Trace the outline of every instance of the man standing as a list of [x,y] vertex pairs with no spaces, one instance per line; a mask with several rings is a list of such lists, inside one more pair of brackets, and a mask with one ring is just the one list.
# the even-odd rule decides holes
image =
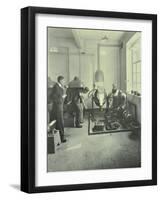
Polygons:
[[51,115],[51,119],[54,120],[55,118],[56,122],[56,129],[59,130],[60,134],[61,142],[66,142],[66,140],[64,134],[64,125],[63,110],[64,98],[66,97],[65,93],[64,84],[64,78],[63,76],[59,76],[57,79],[57,82],[52,89],[51,96],[52,101],[53,99],[53,105]]
[[81,94],[80,95],[80,90],[76,88],[76,89],[73,90],[73,97],[72,102],[73,110],[75,111],[76,115],[76,121],[75,121],[77,129],[78,128],[82,128],[81,122],[82,124],[83,120],[83,107],[82,102],[83,104]]
[[67,101],[70,102],[72,109],[73,112],[75,112],[76,116],[75,124],[77,128],[82,128],[83,118],[83,109],[85,106],[84,100],[82,94],[85,93],[86,93],[90,90],[86,87],[87,88],[84,88],[82,83],[78,77],[74,77],[74,79],[70,82],[68,86],[69,86],[68,90],[67,91]]

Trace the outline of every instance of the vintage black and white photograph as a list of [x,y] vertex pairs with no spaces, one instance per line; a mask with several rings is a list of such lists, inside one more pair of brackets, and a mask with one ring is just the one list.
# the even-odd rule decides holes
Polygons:
[[157,185],[157,16],[153,14],[102,11],[36,7],[26,7],[21,10],[21,94],[21,113],[22,117],[21,124],[21,190],[27,192],[44,192],[110,188],[136,186]]
[[141,157],[141,97],[142,93],[141,86],[141,64],[142,60],[141,51],[142,35],[141,31],[87,29],[47,27],[47,93],[47,172],[110,169],[135,168],[141,168]]

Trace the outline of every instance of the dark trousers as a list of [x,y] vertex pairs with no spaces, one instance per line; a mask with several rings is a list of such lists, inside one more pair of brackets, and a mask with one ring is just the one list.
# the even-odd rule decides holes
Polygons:
[[53,104],[53,107],[51,113],[51,120],[56,120],[56,129],[59,130],[61,139],[62,141],[64,138],[64,125],[63,110],[63,104]]
[[75,111],[76,115],[76,126],[80,125],[81,122],[82,124],[83,120],[83,107],[82,103],[75,103],[74,101],[73,106],[73,110]]

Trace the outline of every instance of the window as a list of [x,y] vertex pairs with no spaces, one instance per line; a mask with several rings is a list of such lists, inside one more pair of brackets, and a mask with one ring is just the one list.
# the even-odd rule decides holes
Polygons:
[[132,91],[141,94],[141,39],[140,34],[142,33],[136,33],[129,41],[127,44],[127,81],[127,89],[130,93]]

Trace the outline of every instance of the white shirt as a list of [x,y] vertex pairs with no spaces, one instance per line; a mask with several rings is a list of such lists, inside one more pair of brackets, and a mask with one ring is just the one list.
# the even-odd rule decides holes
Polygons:
[[[64,87],[58,82],[57,83],[64,91]],[[64,98],[68,95],[65,94],[64,93],[62,97]]]

